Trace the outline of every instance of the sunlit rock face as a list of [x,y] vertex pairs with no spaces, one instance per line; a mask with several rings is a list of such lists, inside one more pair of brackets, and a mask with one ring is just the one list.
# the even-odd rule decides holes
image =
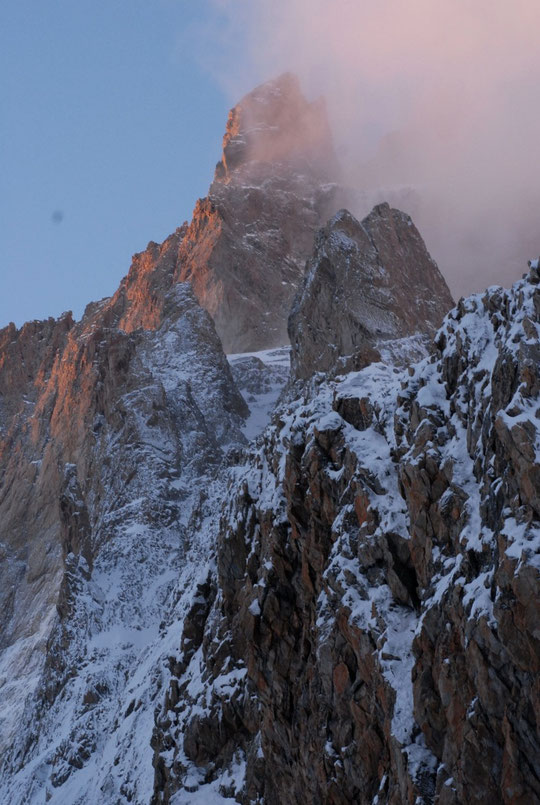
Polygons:
[[230,111],[223,142],[223,156],[216,168],[215,181],[226,183],[241,181],[242,176],[262,182],[267,181],[271,172],[286,168],[297,173],[304,173],[324,179],[337,175],[337,167],[324,100],[320,99],[312,103],[307,102],[300,89],[299,81],[293,74],[287,73],[275,80],[265,83],[248,94]]
[[338,207],[336,179],[337,165],[323,101],[308,103],[301,93],[297,79],[289,73],[249,93],[230,113],[223,145],[223,156],[218,166],[208,197],[199,201],[179,254],[177,277],[191,282],[198,300],[212,315],[227,353],[274,347],[288,342],[287,319],[290,304],[303,275],[305,262],[311,251],[314,233]]
[[150,243],[145,251],[135,256],[129,273],[115,295],[111,311],[117,325],[129,332],[137,327],[154,328],[159,324],[164,296],[175,282],[190,281],[199,303],[211,314],[226,352],[267,349],[288,343],[287,320],[291,302],[304,274],[305,262],[312,250],[314,232],[339,208],[342,191],[336,183],[338,168],[323,100],[309,103],[301,93],[298,80],[290,73],[259,87],[247,95],[231,110],[223,142],[223,152],[207,197],[197,201],[191,222],[182,226],[161,244]]
[[[176,566],[185,548],[183,520],[216,473],[226,451],[246,442],[240,429],[249,410],[235,385],[211,318],[198,304],[188,283],[178,283],[163,298],[159,327],[151,330],[138,328],[128,332],[115,325],[117,298],[89,306],[81,322],[75,324],[68,314],[57,321],[31,322],[19,330],[11,326],[0,332],[0,597],[0,681],[3,705],[0,720],[0,740],[4,760],[14,768],[31,760],[49,765],[52,781],[64,783],[79,760],[74,747],[79,739],[95,749],[98,730],[107,730],[110,716],[120,703],[110,699],[138,644],[149,640],[170,582],[170,568]],[[105,644],[115,629],[125,632],[124,647],[118,649],[116,672],[85,661],[92,639]],[[101,712],[93,714],[93,726],[81,727],[85,696],[92,690],[99,676]],[[54,720],[62,700],[67,736],[65,746],[47,733],[47,718]],[[34,727],[22,735],[20,722],[25,708]],[[143,630],[136,642],[130,636]],[[154,590],[145,603],[146,589]]]
[[379,350],[387,341],[417,334],[433,335],[453,303],[447,286],[410,217],[386,204],[380,204],[361,223],[345,210],[340,211],[317,235],[314,252],[307,266],[306,275],[295,299],[289,321],[292,367],[295,377],[306,379],[316,372],[335,373],[359,368],[380,357]]
[[[201,803],[456,805],[490,802],[519,805],[540,801],[539,691],[540,545],[540,278],[537,261],[512,289],[493,288],[452,305],[448,290],[409,217],[383,203],[360,223],[344,210],[319,223],[337,188],[330,183],[334,162],[322,105],[305,102],[293,77],[287,75],[248,94],[231,115],[211,195],[198,203],[193,222],[138,254],[114,297],[89,305],[80,323],[70,316],[0,330],[0,802],[64,805],[195,805]],[[294,290],[298,289],[290,319],[292,376],[288,348],[279,349]],[[225,355],[215,324],[230,349],[241,353]],[[311,257],[303,276],[303,248]]]
[[115,323],[121,329],[130,332],[138,328],[155,329],[161,324],[165,299],[174,283],[174,274],[176,270],[180,245],[187,229],[187,224],[179,228],[161,244],[150,242],[144,252],[134,255],[129,273],[122,281],[109,306]]

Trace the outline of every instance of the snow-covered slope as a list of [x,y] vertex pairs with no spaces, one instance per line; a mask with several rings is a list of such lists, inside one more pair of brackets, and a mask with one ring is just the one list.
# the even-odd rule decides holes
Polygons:
[[[192,223],[137,255],[114,297],[89,305],[79,324],[69,315],[0,332],[0,802],[67,805],[266,803],[465,805],[490,801],[518,805],[540,802],[539,684],[540,502],[540,277],[537,262],[512,289],[492,288],[457,304],[434,334],[451,301],[445,284],[409,217],[381,204],[361,223],[342,210],[319,233],[303,284],[299,283],[313,233],[337,189],[329,181],[333,155],[322,104],[305,102],[294,77],[284,76],[252,93],[232,111],[211,195],[199,203]],[[290,323],[292,346],[225,356],[215,325],[194,294],[212,311],[230,347],[283,344],[289,302],[299,285]]]
[[268,423],[272,412],[283,389],[289,378],[290,370],[290,346],[250,353],[229,354],[228,358],[236,384],[243,395],[250,409],[250,413],[242,430],[247,439],[251,441],[261,434]]
[[[153,790],[152,747],[153,711],[160,680],[160,658],[179,637],[182,617],[209,559],[216,525],[211,518],[215,505],[205,501],[222,497],[220,471],[231,448],[238,449],[246,441],[240,430],[249,410],[235,386],[210,317],[197,305],[189,286],[179,284],[169,295],[170,313],[157,330],[129,334],[102,325],[103,308],[72,329],[48,376],[43,379],[35,407],[42,411],[37,424],[31,407],[27,423],[17,417],[7,426],[18,451],[27,451],[40,469],[50,463],[49,451],[60,465],[59,475],[53,478],[42,469],[34,481],[31,494],[41,501],[43,484],[51,499],[52,536],[35,534],[35,544],[19,545],[8,531],[7,575],[18,559],[23,574],[13,577],[13,617],[5,611],[6,648],[1,654],[3,766],[2,799],[24,802],[112,802],[123,796],[147,802]],[[9,463],[4,467],[4,525],[13,514],[11,499],[18,492]],[[36,574],[31,551],[57,556],[51,566],[44,562]],[[31,530],[32,507],[25,522],[16,521],[16,527]],[[38,617],[45,595],[52,604]],[[27,621],[18,607],[25,596]],[[212,527],[195,527],[208,518]]]
[[218,542],[218,579],[206,603],[208,614],[204,626],[199,621],[197,654],[178,654],[172,671],[162,718],[178,725],[170,745],[164,729],[157,749],[165,769],[158,801],[201,801],[212,792],[244,802],[470,803],[485,801],[532,803],[540,797],[538,736],[536,730],[540,527],[537,416],[540,401],[539,362],[540,310],[538,276],[535,272],[508,291],[496,287],[460,303],[448,316],[436,339],[436,351],[408,369],[399,356],[410,352],[409,339],[391,344],[395,362],[377,363],[329,382],[322,374],[288,389],[259,445],[248,450],[245,462],[233,470]]
[[[102,361],[130,353],[128,374],[111,374],[102,395],[107,402],[94,425],[91,447],[80,445],[64,467],[61,506],[65,551],[57,615],[41,624],[47,655],[30,677],[13,678],[13,663],[27,654],[24,634],[3,653],[4,729],[10,729],[10,749],[4,753],[0,792],[6,801],[33,803],[138,803],[299,802],[479,802],[529,803],[540,796],[536,726],[540,523],[537,411],[540,407],[540,311],[538,271],[508,290],[494,288],[464,301],[449,313],[429,353],[412,367],[406,363],[426,347],[417,336],[385,342],[383,360],[332,380],[321,374],[285,386],[288,349],[228,357],[252,413],[226,413],[235,395],[223,354],[215,351],[207,319],[189,296],[176,299],[177,314],[158,331],[131,335],[121,348],[115,334],[99,331]],[[67,337],[88,350],[88,328]],[[260,433],[265,411],[278,399],[271,423]],[[257,439],[246,448],[242,428]],[[20,706],[22,689],[29,694],[23,711]],[[59,386],[54,370],[47,382]]]

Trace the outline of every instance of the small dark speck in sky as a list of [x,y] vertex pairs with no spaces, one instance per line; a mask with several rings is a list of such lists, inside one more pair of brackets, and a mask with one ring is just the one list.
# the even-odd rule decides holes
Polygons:
[[59,210],[55,210],[52,214],[52,219],[53,223],[58,224],[59,224],[63,221],[64,217],[64,215],[63,211]]

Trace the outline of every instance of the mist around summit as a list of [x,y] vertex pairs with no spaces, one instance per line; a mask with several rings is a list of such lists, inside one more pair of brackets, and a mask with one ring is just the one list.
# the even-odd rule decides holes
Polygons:
[[537,35],[540,24],[540,9],[534,0],[482,0],[402,1],[382,0],[378,3],[346,0],[279,0],[271,4],[236,0],[214,3],[224,22],[220,30],[200,30],[204,42],[220,44],[210,68],[234,100],[248,90],[247,76],[258,75],[260,82],[285,70],[295,71],[308,98],[325,97],[336,149],[346,182],[363,194],[352,210],[361,219],[376,202],[391,201],[414,217],[455,298],[494,284],[508,284],[521,276],[522,267],[531,254],[539,253],[536,212],[540,199],[540,170],[537,153],[540,131],[540,89],[537,79],[540,62]]
[[[300,79],[288,70],[248,90],[229,111],[220,158],[206,196],[197,200],[191,220],[137,254],[113,296],[88,304],[79,322],[69,314],[0,329],[0,801],[38,805],[283,805],[477,805],[485,802],[518,805],[540,802],[539,676],[540,526],[540,271],[537,258],[520,265],[521,279],[455,300],[416,223],[453,223],[446,209],[452,162],[439,160],[443,134],[430,127],[384,133],[373,123],[344,164],[343,114],[357,107],[305,96]],[[287,20],[305,14],[306,35],[296,40],[297,56],[314,51],[310,33],[328,39],[327,59],[344,22],[355,23],[356,39],[342,33],[342,55],[366,59],[366,75],[392,82],[410,43],[380,36],[398,20],[427,47],[435,30],[413,31],[395,2],[370,7],[338,1],[341,18],[311,17],[302,2],[287,7]],[[520,234],[505,226],[489,240],[494,215],[486,212],[488,252],[502,259],[498,243],[518,243]],[[275,48],[286,44],[295,27],[274,28],[285,8],[278,4],[265,22]],[[387,60],[370,62],[357,36],[377,35]],[[404,71],[399,102],[415,121],[415,94]],[[412,3],[445,30],[456,17],[430,14],[426,3]],[[454,212],[468,218],[474,200],[465,194]],[[247,21],[260,20],[261,6],[252,4]],[[418,52],[408,64],[427,75]],[[461,8],[478,37],[478,19]],[[494,3],[490,30],[504,8]],[[429,102],[424,123],[437,117]]]

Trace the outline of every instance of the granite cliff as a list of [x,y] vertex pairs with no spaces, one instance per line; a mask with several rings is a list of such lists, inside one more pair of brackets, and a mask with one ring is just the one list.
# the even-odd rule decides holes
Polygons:
[[410,217],[385,203],[375,207],[361,223],[345,210],[339,211],[317,235],[314,252],[306,267],[306,274],[289,317],[289,335],[292,347],[291,366],[294,377],[308,380],[316,371],[333,374],[356,369],[380,356],[377,350],[387,342],[410,335],[434,336],[444,314],[453,304],[448,288]]
[[[380,342],[375,354],[371,343],[360,340],[355,369],[334,378],[335,364],[291,383],[263,436],[232,473],[217,544],[217,579],[203,593],[205,602],[183,628],[197,637],[172,658],[163,709],[157,718],[155,802],[191,802],[196,791],[220,791],[242,802],[353,803],[524,803],[540,801],[538,701],[540,547],[538,449],[540,278],[535,268],[509,291],[497,287],[463,301],[450,311],[431,345],[420,331]],[[307,322],[323,342],[340,345],[352,326],[346,316],[315,318],[318,303],[325,312],[328,299],[314,293]],[[341,214],[320,234],[311,263],[334,275],[352,251],[344,240],[329,259],[326,235],[350,217]],[[310,283],[308,278],[292,309],[297,318]],[[394,220],[400,214],[385,208],[374,213]],[[338,367],[351,356],[348,345],[345,354],[334,354]],[[366,280],[359,271],[361,286],[347,288],[352,299]],[[430,282],[442,282],[434,266]]]
[[207,197],[197,201],[191,222],[183,225],[161,245],[150,243],[146,251],[135,256],[131,269],[113,300],[119,326],[128,331],[139,327],[153,328],[160,319],[163,300],[171,284],[189,281],[200,304],[211,314],[226,353],[277,347],[287,343],[287,319],[292,301],[304,275],[305,260],[311,254],[314,234],[338,208],[346,193],[337,183],[339,172],[323,100],[308,103],[303,96],[296,77],[286,74],[248,93],[231,111],[223,140],[223,152]]
[[2,801],[64,805],[241,803],[406,804],[540,803],[539,683],[540,489],[538,421],[540,409],[540,279],[537,262],[511,289],[493,288],[454,305],[444,281],[409,216],[382,203],[361,222],[338,207],[337,171],[323,105],[304,101],[294,77],[286,75],[257,89],[232,110],[211,194],[197,205],[192,222],[138,255],[114,297],[89,305],[80,323],[69,316],[0,330],[0,793]]

